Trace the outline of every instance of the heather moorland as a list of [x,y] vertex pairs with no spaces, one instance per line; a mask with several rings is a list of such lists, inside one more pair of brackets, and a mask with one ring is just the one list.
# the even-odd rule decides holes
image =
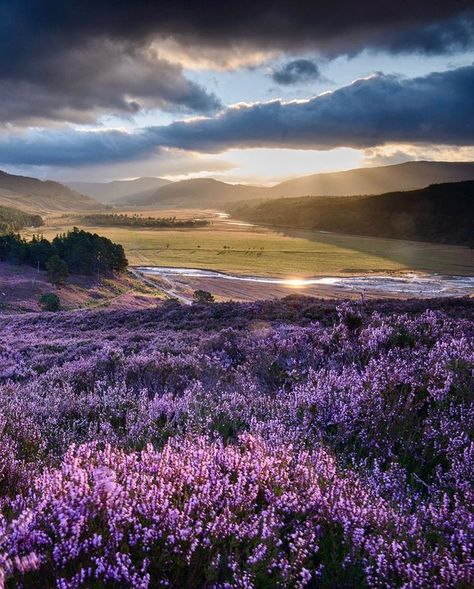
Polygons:
[[292,297],[274,302],[182,305],[169,301],[156,309],[13,315],[0,317],[0,480],[2,516],[0,522],[0,578],[6,587],[440,587],[469,587],[473,581],[472,442],[473,301],[468,299],[399,302],[335,303]]

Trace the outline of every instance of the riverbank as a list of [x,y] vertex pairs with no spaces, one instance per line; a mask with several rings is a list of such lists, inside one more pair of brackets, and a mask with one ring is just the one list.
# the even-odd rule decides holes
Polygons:
[[307,278],[293,277],[278,277],[226,273],[207,269],[154,266],[139,266],[132,269],[147,280],[155,280],[158,289],[164,282],[168,289],[179,299],[191,299],[193,291],[200,289],[209,291],[220,300],[225,299],[240,301],[248,301],[262,299],[280,298],[294,293],[323,298],[358,298],[362,297],[375,298],[424,298],[469,296],[474,295],[474,277],[419,274],[413,273],[379,274],[320,276]]

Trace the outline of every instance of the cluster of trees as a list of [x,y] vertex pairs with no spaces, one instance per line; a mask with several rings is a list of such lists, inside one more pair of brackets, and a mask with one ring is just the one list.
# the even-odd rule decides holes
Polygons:
[[279,226],[302,229],[322,230],[363,235],[474,246],[474,181],[432,185],[423,189],[404,192],[396,192],[370,196],[338,197],[316,197],[286,198],[268,201],[255,205],[242,205],[231,212],[235,215],[246,220]]
[[11,234],[0,236],[0,260],[18,264],[25,263],[47,270],[49,279],[51,283],[59,286],[66,281],[69,273],[89,275],[96,273],[100,275],[109,275],[122,272],[126,270],[128,263],[122,246],[102,236],[74,228],[71,232],[58,235],[51,242],[41,236],[33,236],[32,241],[27,241],[19,235]]
[[43,218],[39,215],[27,213],[18,209],[12,207],[0,206],[0,234],[4,234],[17,231],[27,226],[38,227],[43,226]]
[[153,217],[146,217],[136,214],[132,215],[122,214],[91,214],[83,217],[81,221],[85,224],[95,226],[121,226],[140,227],[163,228],[191,228],[202,227],[208,225],[209,221],[202,219],[179,220],[175,217],[165,217],[161,218]]

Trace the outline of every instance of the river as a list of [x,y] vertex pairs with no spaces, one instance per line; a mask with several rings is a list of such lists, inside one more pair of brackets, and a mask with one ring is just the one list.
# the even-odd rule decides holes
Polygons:
[[449,276],[437,275],[424,275],[413,273],[409,273],[392,276],[388,275],[367,275],[333,276],[306,278],[286,278],[265,276],[242,275],[203,269],[154,266],[141,266],[134,269],[141,274],[161,277],[172,283],[176,280],[191,279],[213,280],[220,281],[233,281],[266,285],[274,285],[304,291],[305,287],[318,286],[330,286],[353,292],[361,292],[400,295],[411,297],[464,296],[474,294],[474,277]]

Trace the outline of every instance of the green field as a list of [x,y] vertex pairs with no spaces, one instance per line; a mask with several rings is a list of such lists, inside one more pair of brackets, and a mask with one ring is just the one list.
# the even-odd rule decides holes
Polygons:
[[[412,270],[471,276],[474,272],[474,251],[464,247],[453,246],[305,231],[284,233],[262,228],[243,228],[216,222],[209,228],[185,230],[135,229],[128,228],[84,227],[123,245],[131,265],[155,265],[204,268],[247,274],[298,276],[331,275],[348,272],[361,273],[372,271],[387,272]],[[51,238],[59,232],[70,229],[73,225],[61,224],[58,219],[54,225],[42,229],[45,237]]]

